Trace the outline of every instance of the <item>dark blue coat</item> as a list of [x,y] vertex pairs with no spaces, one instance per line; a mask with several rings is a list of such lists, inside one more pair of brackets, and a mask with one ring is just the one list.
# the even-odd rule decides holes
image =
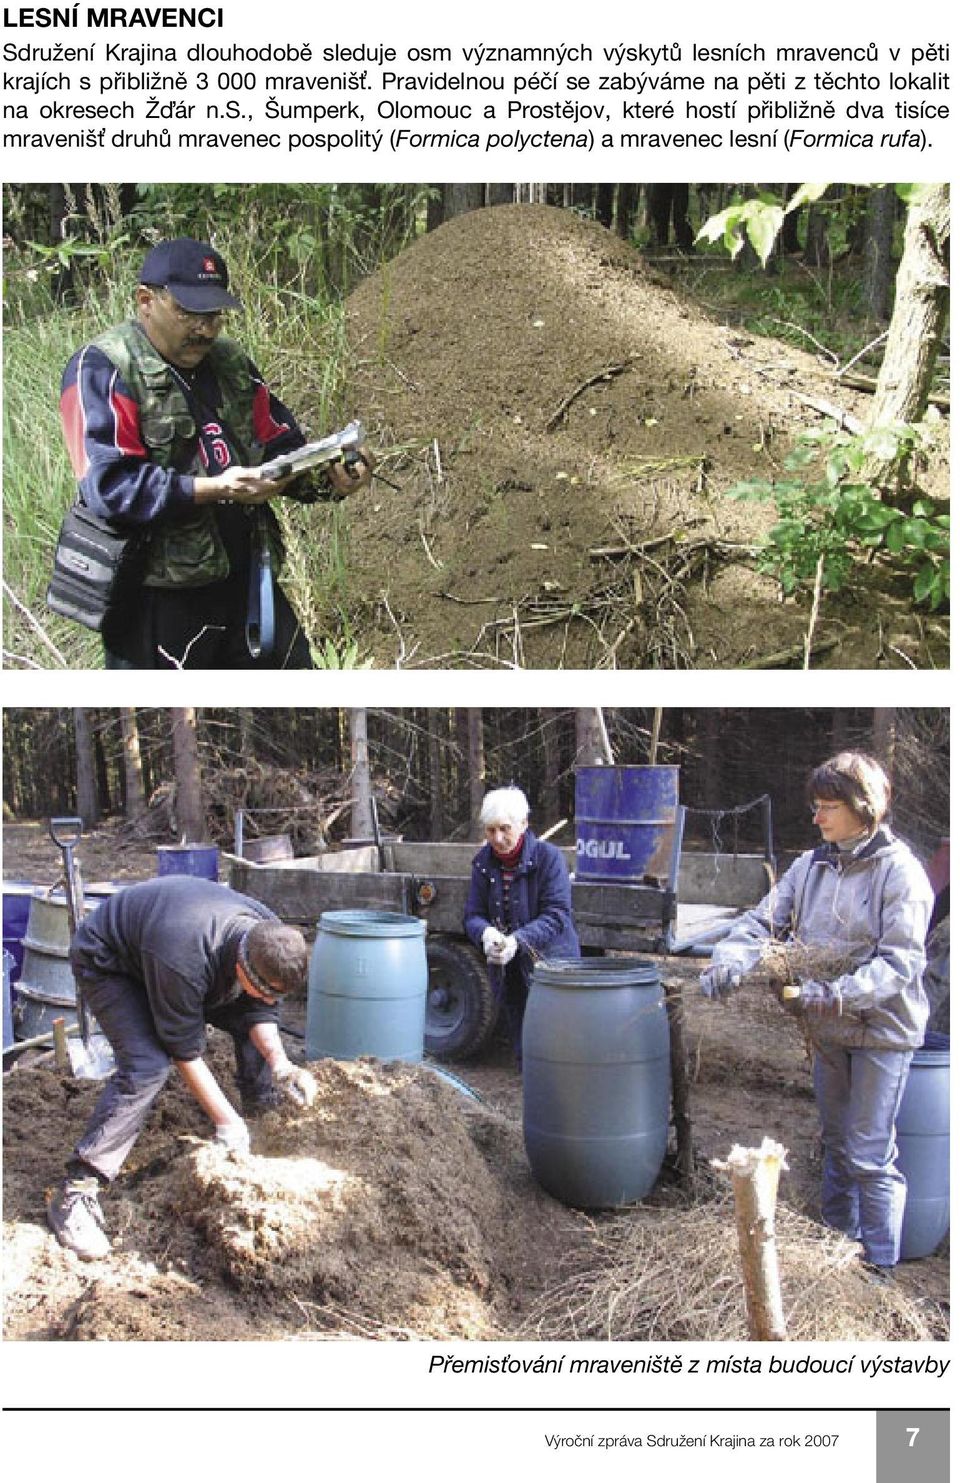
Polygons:
[[511,885],[512,923],[506,918],[502,872],[492,847],[486,844],[474,858],[464,918],[464,929],[469,939],[480,948],[484,930],[491,924],[503,932],[514,931],[520,949],[510,967],[517,966],[525,986],[529,983],[535,961],[540,958],[580,958],[580,947],[573,921],[571,890],[568,866],[560,850],[551,844],[539,840],[532,831],[526,830],[520,859]]

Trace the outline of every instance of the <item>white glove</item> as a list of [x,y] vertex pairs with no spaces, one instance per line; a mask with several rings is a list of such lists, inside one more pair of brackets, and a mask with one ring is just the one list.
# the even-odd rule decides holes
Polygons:
[[501,939],[500,946],[489,955],[491,962],[498,966],[506,966],[516,955],[518,948],[518,942],[516,936],[512,934]]
[[730,964],[720,962],[714,964],[700,975],[700,985],[702,994],[709,999],[723,999],[741,984],[741,973],[738,968]]
[[286,1067],[273,1073],[275,1083],[284,1095],[299,1107],[308,1107],[312,1105],[317,1095],[318,1090],[316,1080],[306,1068],[287,1063]]
[[234,1154],[250,1154],[250,1135],[246,1124],[240,1119],[216,1126],[214,1141],[229,1153]]
[[482,950],[487,958],[493,960],[495,954],[500,951],[504,938],[500,931],[491,925],[484,929],[481,941]]

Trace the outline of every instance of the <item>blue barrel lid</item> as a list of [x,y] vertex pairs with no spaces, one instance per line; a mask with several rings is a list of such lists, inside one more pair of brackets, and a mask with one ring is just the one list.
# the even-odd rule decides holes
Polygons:
[[323,912],[319,920],[319,929],[339,935],[367,937],[405,937],[426,936],[426,924],[424,920],[407,914],[383,910],[352,909]]
[[612,959],[591,956],[578,959],[570,958],[542,959],[535,964],[534,975],[537,980],[558,988],[618,988],[634,986],[654,986],[660,983],[658,966],[652,960],[644,958],[626,959]]

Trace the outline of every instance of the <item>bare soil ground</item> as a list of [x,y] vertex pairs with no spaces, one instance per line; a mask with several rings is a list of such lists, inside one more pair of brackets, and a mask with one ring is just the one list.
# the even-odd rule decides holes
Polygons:
[[[44,1201],[94,1103],[97,1088],[24,1057],[3,1079],[4,1308],[6,1338],[95,1340],[513,1338],[526,1335],[561,1275],[575,1270],[589,1282],[609,1280],[610,1257],[601,1240],[631,1215],[585,1214],[560,1205],[536,1186],[522,1147],[520,1080],[505,1042],[497,1040],[478,1063],[455,1069],[484,1099],[478,1106],[428,1068],[368,1061],[315,1063],[321,1094],[310,1112],[273,1112],[253,1123],[253,1154],[237,1161],[211,1145],[205,1117],[172,1078],[118,1182],[103,1200],[114,1251],[105,1260],[84,1265],[58,1245],[44,1223]],[[692,960],[663,959],[662,974],[683,984],[693,1081],[692,1107],[702,1184],[708,1183],[707,1160],[771,1135],[790,1150],[780,1196],[785,1207],[816,1220],[820,1153],[805,1050],[795,1026],[771,1002],[745,994],[722,1009],[702,1001]],[[949,1259],[942,1254],[898,1268],[894,1284],[914,1323],[933,1338],[946,1335]],[[36,825],[4,829],[4,876],[50,883],[49,846]],[[116,853],[106,830],[83,839],[84,874],[112,879],[153,874],[152,851]],[[848,1269],[839,1277],[858,1297],[861,1329],[844,1337],[904,1337],[900,1319],[876,1308],[860,1273]],[[660,1213],[667,1242],[679,1196],[668,1168],[642,1216]],[[228,1038],[212,1031],[209,1058],[224,1088],[233,1088]],[[784,1286],[806,1289],[822,1277],[818,1267],[793,1271]],[[810,1226],[810,1262],[821,1262],[819,1231]],[[292,1027],[302,1024],[303,1004],[284,1009]],[[667,1326],[653,1338],[689,1337]]]
[[[354,368],[346,405],[366,418],[376,446],[394,451],[384,469],[403,486],[398,494],[377,483],[368,497],[347,503],[338,597],[379,665],[703,668],[796,664],[809,621],[809,597],[782,603],[775,583],[753,572],[748,551],[774,519],[772,509],[728,500],[723,493],[739,480],[774,477],[801,429],[821,420],[808,402],[825,400],[863,417],[869,399],[831,383],[818,359],[779,342],[752,338],[713,320],[648,267],[633,248],[598,226],[551,207],[508,206],[467,213],[423,238],[358,287],[348,301],[347,331]],[[835,668],[940,667],[948,654],[945,625],[911,611],[903,584],[877,566],[860,568],[848,590],[825,601],[817,628],[815,664]],[[943,453],[930,472],[932,492],[947,493],[945,434]]]

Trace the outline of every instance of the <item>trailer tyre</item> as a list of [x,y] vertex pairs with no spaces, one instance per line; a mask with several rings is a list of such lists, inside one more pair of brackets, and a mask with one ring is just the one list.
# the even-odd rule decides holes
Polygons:
[[461,1061],[477,1055],[490,1040],[498,1015],[498,1006],[488,979],[485,966],[477,951],[468,943],[438,936],[428,936],[426,948],[429,978],[426,1013],[425,1046],[427,1053],[441,1060]]

